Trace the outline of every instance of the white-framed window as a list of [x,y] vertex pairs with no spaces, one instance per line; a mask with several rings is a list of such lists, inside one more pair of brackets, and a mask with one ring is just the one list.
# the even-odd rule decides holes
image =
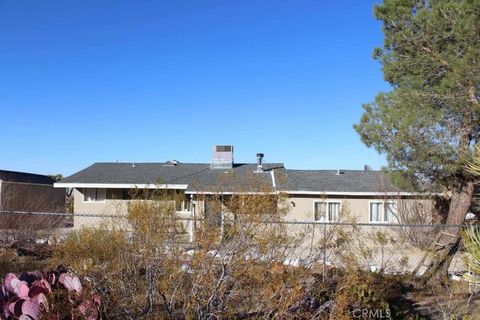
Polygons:
[[397,204],[393,201],[369,201],[369,222],[374,223],[397,223],[396,213],[397,215]]
[[102,188],[84,188],[83,191],[83,201],[86,202],[105,202],[106,198],[106,189]]
[[337,201],[314,201],[314,221],[319,222],[335,222],[339,220],[340,210],[341,203]]

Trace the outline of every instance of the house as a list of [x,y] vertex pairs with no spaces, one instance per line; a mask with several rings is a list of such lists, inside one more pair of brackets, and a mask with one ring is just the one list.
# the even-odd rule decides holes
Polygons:
[[0,211],[46,212],[63,212],[65,209],[65,188],[53,188],[54,179],[44,175],[30,173],[0,170]]
[[132,200],[131,190],[139,189],[171,191],[173,203],[179,216],[198,218],[205,218],[219,214],[225,210],[212,207],[213,200],[221,198],[221,204],[228,207],[228,199],[244,194],[272,195],[281,193],[285,195],[288,211],[284,219],[291,221],[318,222],[332,222],[339,221],[347,210],[361,223],[387,223],[397,221],[397,199],[411,199],[416,195],[396,190],[381,171],[372,170],[366,165],[363,170],[289,170],[281,163],[263,163],[264,154],[259,153],[255,163],[235,163],[233,159],[233,146],[214,146],[210,163],[184,163],[174,160],[161,163],[96,163],[56,183],[55,188],[72,188],[74,197],[75,227],[99,223],[91,216],[96,215],[125,215]]

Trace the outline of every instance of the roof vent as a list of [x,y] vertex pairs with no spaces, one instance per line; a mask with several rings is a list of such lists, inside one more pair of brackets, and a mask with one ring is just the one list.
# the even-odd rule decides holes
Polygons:
[[364,171],[370,171],[373,169],[368,165],[364,165]]
[[258,153],[256,154],[257,160],[257,168],[255,172],[258,173],[259,173],[263,172],[263,168],[262,164],[264,156],[264,154],[262,153]]
[[177,160],[168,160],[170,161],[166,161],[163,165],[164,166],[175,166],[179,164],[180,162]]
[[229,169],[233,168],[233,146],[231,145],[217,145],[213,147],[212,154],[211,169]]
[[339,175],[344,174],[344,170],[338,169],[337,168],[336,175]]

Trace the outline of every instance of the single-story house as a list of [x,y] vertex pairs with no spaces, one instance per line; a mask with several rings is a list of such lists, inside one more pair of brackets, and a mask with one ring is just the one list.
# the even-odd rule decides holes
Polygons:
[[54,184],[57,188],[72,188],[74,197],[74,213],[81,214],[75,217],[74,227],[96,223],[88,214],[113,215],[126,213],[132,198],[131,193],[133,189],[171,190],[176,196],[175,206],[179,215],[200,218],[205,218],[214,213],[210,205],[213,198],[227,199],[236,195],[247,194],[281,194],[285,195],[288,211],[284,219],[292,221],[319,222],[331,222],[338,221],[346,208],[355,217],[357,222],[368,223],[381,223],[396,222],[396,199],[415,198],[414,194],[398,191],[391,185],[383,172],[372,170],[367,166],[360,170],[289,170],[281,163],[263,163],[263,154],[257,154],[257,161],[250,163],[235,163],[233,159],[233,146],[214,146],[210,163],[184,163],[174,160],[161,163],[96,163]]

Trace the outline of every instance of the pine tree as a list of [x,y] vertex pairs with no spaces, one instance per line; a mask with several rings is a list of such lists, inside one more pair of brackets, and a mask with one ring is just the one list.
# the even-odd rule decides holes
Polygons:
[[[437,190],[448,190],[451,197],[446,224],[462,224],[469,209],[477,180],[466,168],[466,164],[471,157],[479,140],[480,130],[480,0],[385,0],[382,4],[375,6],[375,17],[383,23],[384,42],[383,47],[374,49],[374,58],[382,64],[384,77],[392,86],[391,91],[379,93],[373,102],[362,106],[365,110],[360,123],[354,126],[366,145],[386,155],[390,171],[400,173],[404,181],[413,187],[429,185]],[[452,248],[447,246],[426,273],[427,278],[441,268],[448,268]]]

